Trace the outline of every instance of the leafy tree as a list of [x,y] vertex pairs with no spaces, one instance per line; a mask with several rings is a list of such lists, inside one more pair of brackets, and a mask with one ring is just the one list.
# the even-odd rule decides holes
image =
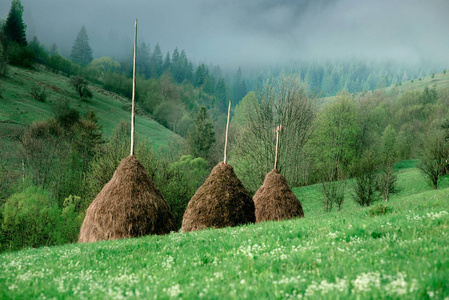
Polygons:
[[72,76],[69,81],[80,97],[80,99],[83,99],[92,98],[92,93],[88,87],[88,83],[84,77],[80,76]]
[[88,65],[93,59],[92,53],[93,53],[91,48],[89,44],[89,40],[87,32],[85,26],[82,26],[82,27],[77,36],[73,44],[71,54],[71,58],[73,61],[82,65]]
[[445,133],[441,131],[435,131],[428,135],[425,140],[422,148],[420,152],[420,160],[417,166],[420,170],[423,175],[427,178],[432,185],[434,189],[438,188],[439,181],[441,177],[445,174],[446,170],[447,162],[449,158],[449,141],[445,137]]
[[373,202],[377,201],[379,197],[378,188],[378,179],[377,174],[378,168],[378,164],[375,153],[371,150],[367,150],[363,155],[353,166],[354,169],[353,172],[355,175],[355,180],[352,185],[352,194],[353,200],[361,206],[370,206]]
[[26,25],[23,21],[23,13],[24,9],[22,5],[20,0],[13,0],[11,4],[11,8],[7,18],[3,29],[6,36],[9,41],[14,42],[21,46],[27,46],[26,31]]
[[357,120],[357,111],[352,98],[347,91],[343,91],[338,95],[337,99],[324,108],[317,121],[316,128],[310,144],[312,155],[315,159],[316,164],[318,171],[323,171],[330,165],[334,167],[337,180],[340,180],[348,170],[353,160],[357,159],[358,145],[358,138],[360,133],[360,129]]
[[213,126],[211,121],[207,113],[206,107],[202,106],[199,111],[195,118],[193,127],[190,131],[187,139],[191,152],[194,157],[200,157],[209,160],[210,158],[210,151],[212,146],[215,142],[215,134]]

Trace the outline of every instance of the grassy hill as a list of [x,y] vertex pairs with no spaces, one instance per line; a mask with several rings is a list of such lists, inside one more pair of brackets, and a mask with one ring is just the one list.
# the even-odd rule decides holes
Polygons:
[[445,178],[439,190],[432,190],[414,166],[414,160],[399,165],[399,194],[393,195],[388,203],[382,202],[368,208],[360,208],[347,196],[341,212],[324,213],[320,201],[319,185],[293,189],[303,203],[306,218],[281,222],[268,222],[239,227],[188,233],[174,233],[164,236],[150,236],[134,239],[25,250],[0,255],[0,298],[105,298],[210,299],[235,298],[263,299],[292,298],[323,299],[352,298],[384,299],[389,298],[414,299],[447,299],[449,295],[449,239],[449,179]]
[[[46,119],[52,116],[52,106],[62,99],[68,99],[72,107],[80,111],[81,115],[86,115],[89,110],[93,110],[97,116],[106,137],[110,136],[116,126],[123,120],[128,121],[130,117],[130,100],[92,85],[93,98],[86,101],[81,101],[74,90],[70,85],[66,77],[46,71],[43,67],[36,71],[18,68],[10,66],[9,77],[2,82],[3,90],[3,98],[0,98],[0,137],[11,135],[22,125],[26,125],[36,121]],[[143,114],[138,113],[136,117],[136,133],[143,138],[149,139],[157,146],[166,145],[167,141],[174,138],[179,138],[179,136]],[[34,85],[47,88],[47,99],[44,103],[34,99],[30,93]]]

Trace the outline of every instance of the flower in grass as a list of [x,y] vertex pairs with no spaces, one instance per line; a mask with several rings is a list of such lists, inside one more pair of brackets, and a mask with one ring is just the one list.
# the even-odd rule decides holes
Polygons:
[[167,293],[167,295],[173,298],[177,298],[181,293],[182,295],[182,291],[179,284],[177,284],[165,289],[164,287],[163,291]]

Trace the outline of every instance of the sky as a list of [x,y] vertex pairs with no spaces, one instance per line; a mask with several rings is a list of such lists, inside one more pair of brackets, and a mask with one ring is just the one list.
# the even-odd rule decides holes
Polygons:
[[[73,42],[82,26],[86,27],[95,57],[106,56],[118,57],[131,52],[134,33],[134,20],[138,19],[138,40],[148,43],[152,49],[158,43],[164,53],[177,47],[186,51],[188,57],[195,62],[219,64],[222,68],[242,66],[251,67],[274,64],[289,64],[296,61],[313,60],[359,59],[394,60],[416,63],[428,62],[449,66],[449,36],[447,32],[449,25],[449,0],[256,0],[78,0],[21,0],[24,7],[24,20],[28,27],[27,32],[29,41],[35,34],[40,41],[49,45],[56,43],[64,55],[69,55]],[[0,0],[0,19],[6,19],[10,6],[11,0]]]

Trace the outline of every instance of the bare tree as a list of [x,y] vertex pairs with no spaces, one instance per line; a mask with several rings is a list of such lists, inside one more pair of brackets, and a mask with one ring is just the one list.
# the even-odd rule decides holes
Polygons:
[[236,114],[240,114],[234,143],[232,148],[236,171],[250,190],[256,190],[263,181],[265,176],[273,167],[275,159],[275,146],[276,130],[280,125],[279,138],[279,155],[277,165],[278,169],[282,172],[291,185],[298,185],[301,176],[299,167],[301,163],[302,151],[312,132],[312,122],[316,114],[316,109],[313,101],[314,97],[298,79],[286,76],[276,82],[268,82],[255,93],[246,97],[241,103],[243,107],[237,110]]

